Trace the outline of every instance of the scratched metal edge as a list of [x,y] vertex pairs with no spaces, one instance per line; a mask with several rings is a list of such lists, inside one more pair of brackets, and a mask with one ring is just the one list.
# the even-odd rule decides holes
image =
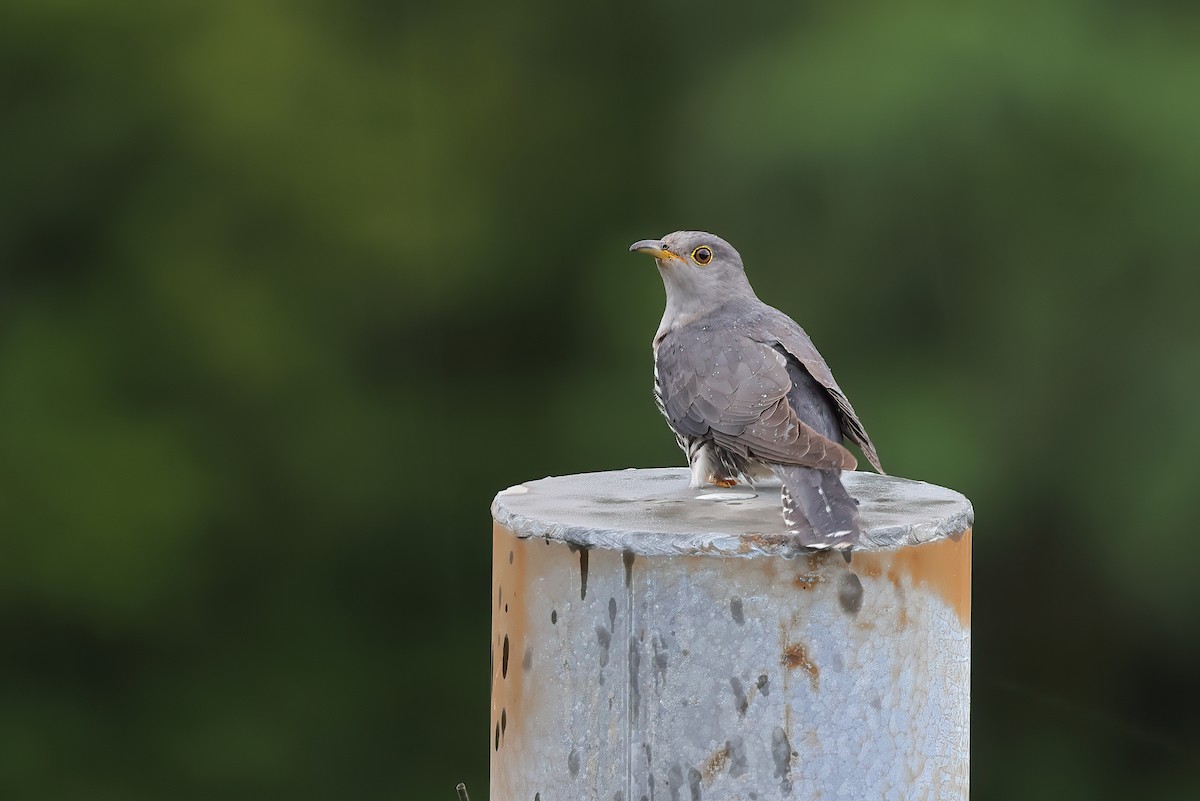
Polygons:
[[[586,548],[630,552],[642,556],[711,556],[741,558],[768,556],[790,558],[811,553],[791,545],[787,536],[779,532],[732,534],[725,532],[699,532],[684,534],[632,528],[613,529],[592,527],[536,518],[518,513],[508,507],[505,502],[511,489],[498,492],[490,506],[494,521],[521,539],[544,539]],[[955,490],[926,482],[894,476],[879,476],[873,473],[853,473],[855,482],[879,480],[931,487],[950,493],[963,508],[951,514],[899,526],[868,526],[857,548],[863,551],[883,551],[918,545],[955,536],[972,528],[974,523],[973,505],[965,496]],[[529,485],[564,477],[549,476],[517,485],[527,489]],[[686,475],[686,469],[679,468],[681,475]],[[630,471],[608,471],[614,473],[626,473]]]

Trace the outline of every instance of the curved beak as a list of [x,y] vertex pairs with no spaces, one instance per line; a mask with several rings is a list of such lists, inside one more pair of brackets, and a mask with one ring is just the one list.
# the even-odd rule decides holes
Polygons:
[[660,240],[642,240],[632,244],[629,248],[629,252],[642,253],[650,255],[659,260],[677,259],[678,256],[666,249]]

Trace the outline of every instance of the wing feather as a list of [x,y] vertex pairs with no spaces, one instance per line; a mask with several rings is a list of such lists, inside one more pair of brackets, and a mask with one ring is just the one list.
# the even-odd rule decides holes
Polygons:
[[781,346],[798,361],[820,385],[826,389],[836,404],[843,434],[860,448],[870,463],[881,475],[884,471],[875,447],[847,397],[835,380],[829,367],[804,330],[794,321],[778,310],[764,306],[769,314],[755,327],[764,343]]
[[666,335],[658,345],[655,356],[664,412],[675,432],[687,437],[708,437],[736,454],[769,462],[829,469],[852,469],[857,462],[847,449],[817,432],[799,418],[787,399],[794,384],[788,372],[788,358],[769,344],[730,329],[715,330],[710,326],[694,326]]

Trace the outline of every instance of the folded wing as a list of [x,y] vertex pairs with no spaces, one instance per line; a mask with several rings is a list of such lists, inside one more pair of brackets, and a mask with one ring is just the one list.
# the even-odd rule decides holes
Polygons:
[[728,330],[705,326],[685,329],[663,339],[655,356],[663,410],[675,431],[687,437],[710,437],[719,445],[742,456],[780,464],[830,469],[853,469],[857,462],[846,448],[822,435],[801,420],[787,400],[793,384],[788,372],[788,357],[769,343]]

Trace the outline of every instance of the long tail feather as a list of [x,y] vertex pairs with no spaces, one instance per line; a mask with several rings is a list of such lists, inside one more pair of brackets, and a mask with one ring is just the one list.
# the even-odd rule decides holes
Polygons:
[[789,533],[795,536],[800,546],[815,549],[845,549],[853,547],[859,540],[861,526],[856,503],[841,483],[839,470],[821,470],[803,467],[778,465],[772,468],[783,484],[782,495],[783,518]]

